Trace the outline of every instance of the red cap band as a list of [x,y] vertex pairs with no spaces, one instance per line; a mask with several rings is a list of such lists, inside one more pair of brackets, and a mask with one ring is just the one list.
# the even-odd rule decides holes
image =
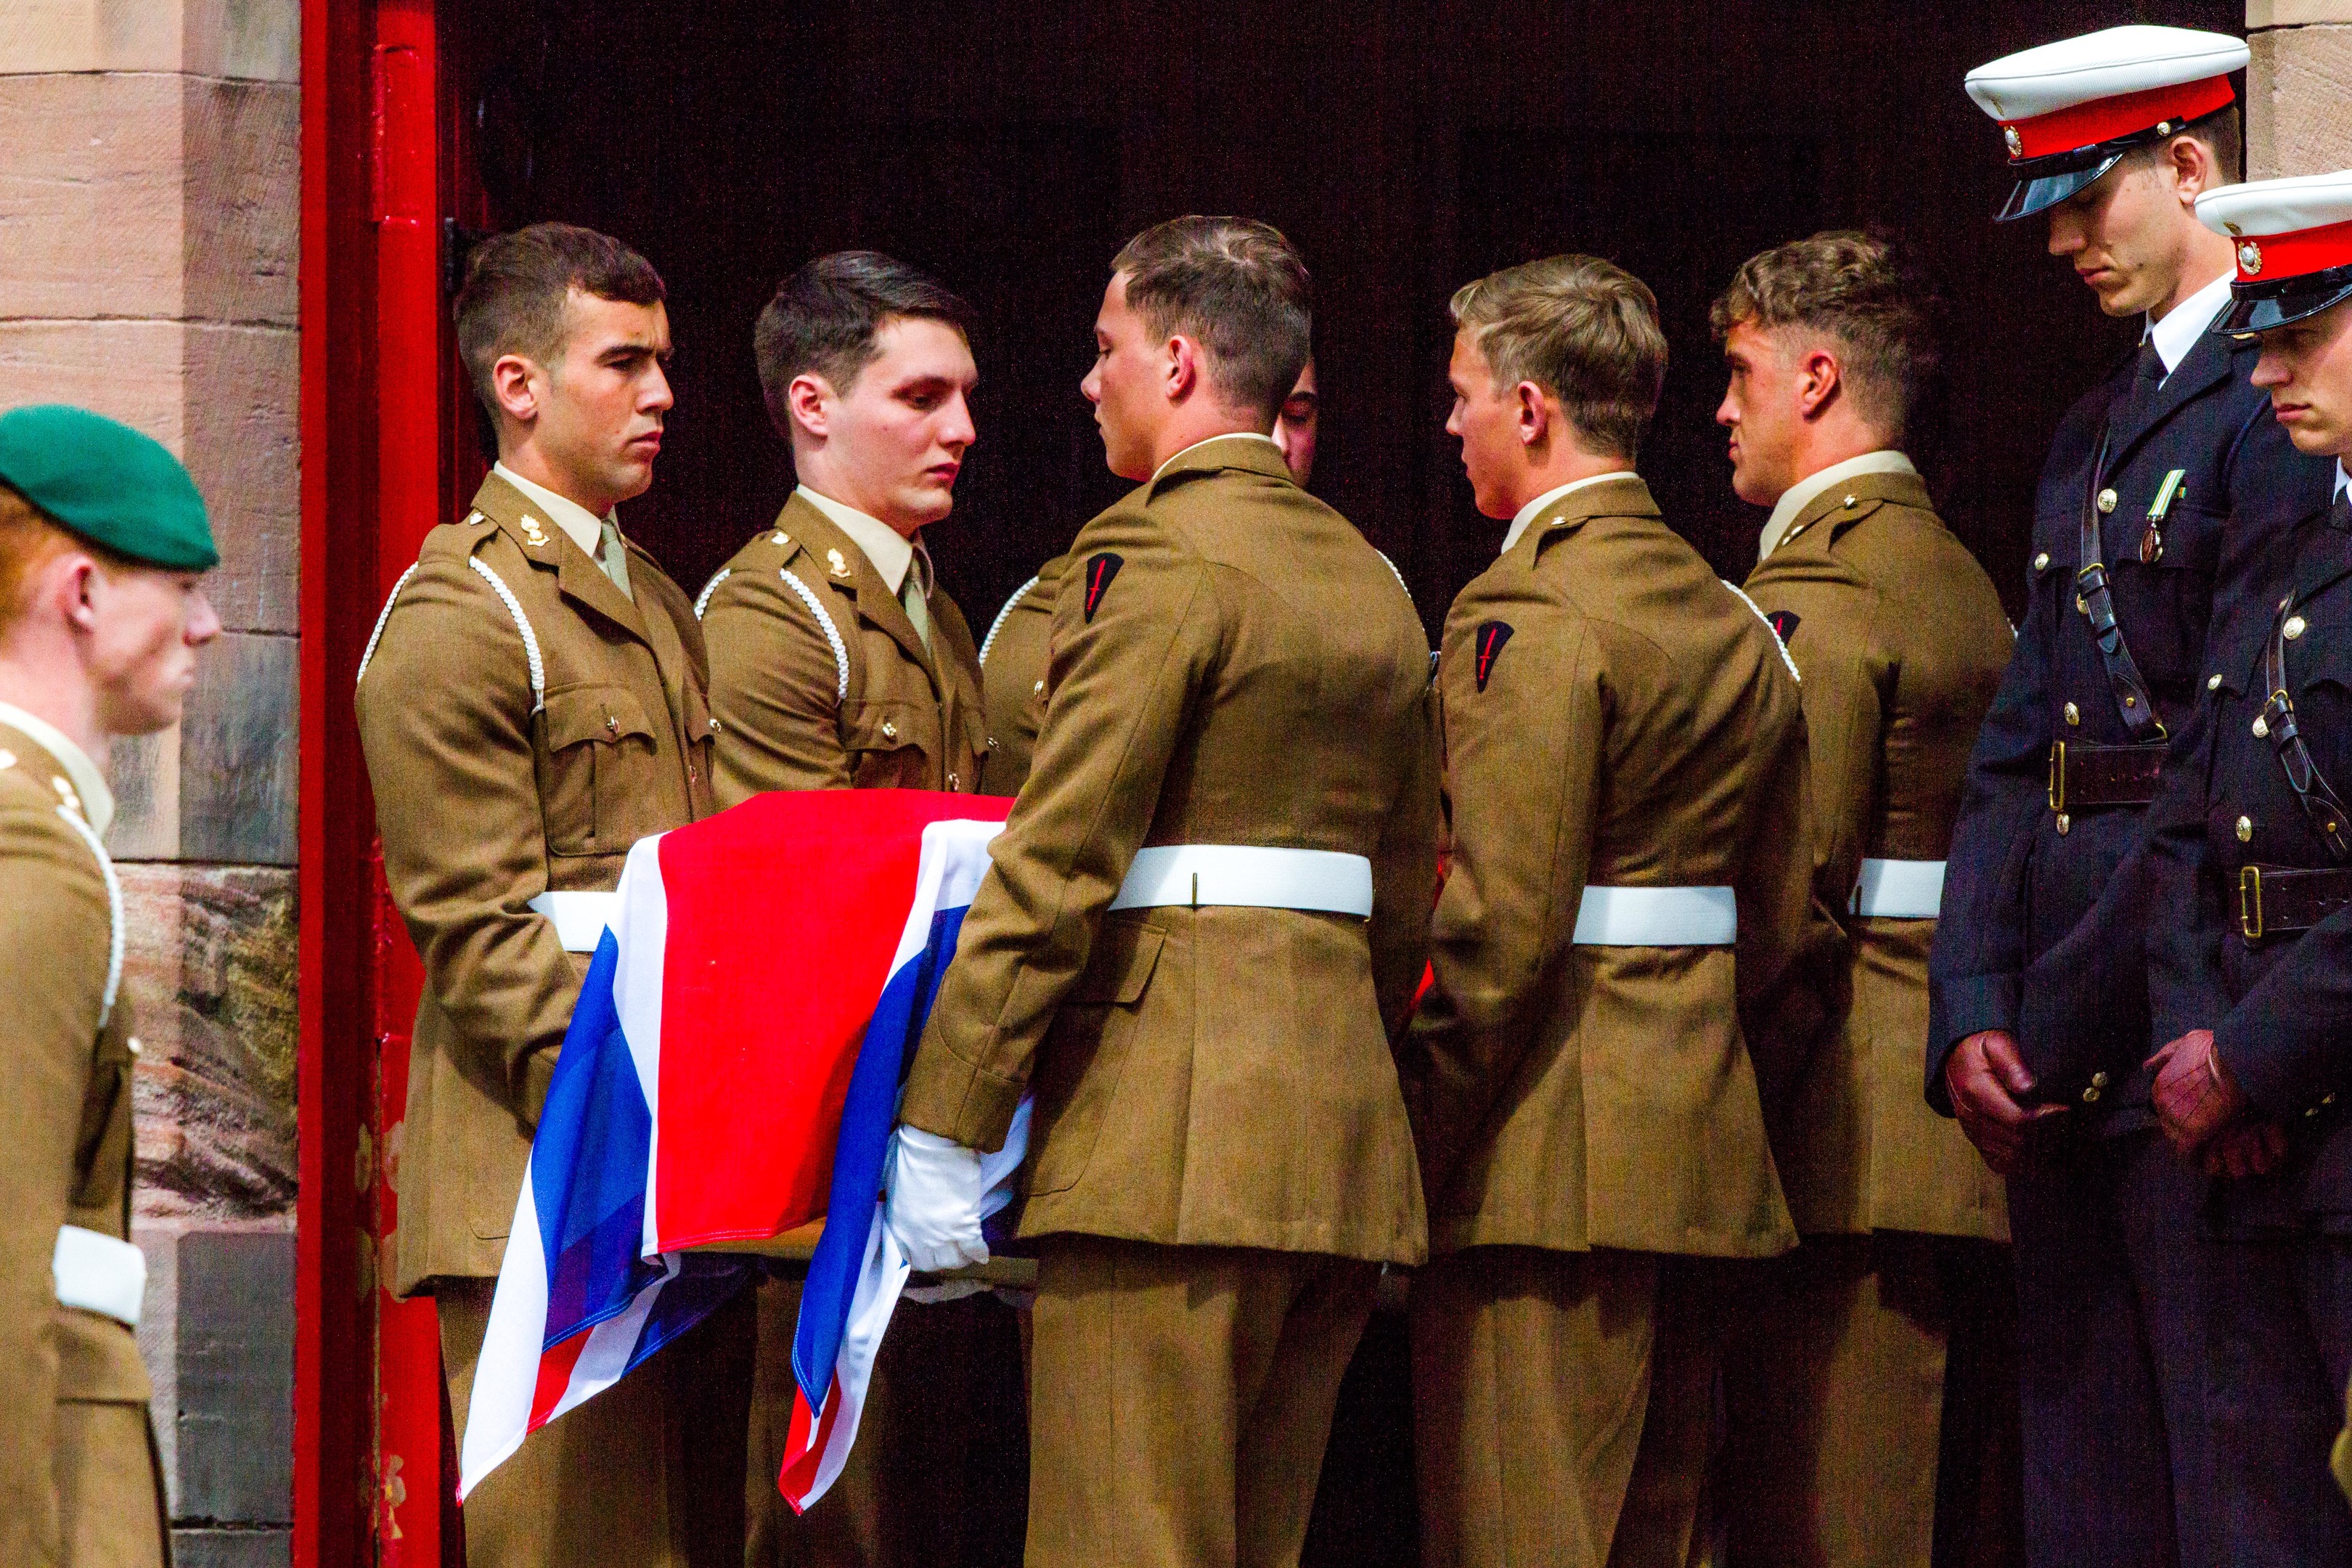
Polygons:
[[2352,265],[2352,220],[2286,234],[2237,237],[2233,240],[2241,281],[2274,281]]
[[2147,131],[2168,120],[2179,126],[2228,106],[2235,100],[2227,75],[2093,100],[2042,115],[2004,123],[2004,132],[2015,133],[2010,142],[2011,163],[2064,153]]

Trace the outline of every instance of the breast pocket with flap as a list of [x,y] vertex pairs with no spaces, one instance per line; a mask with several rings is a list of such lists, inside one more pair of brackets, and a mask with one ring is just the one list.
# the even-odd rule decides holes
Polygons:
[[619,852],[663,825],[657,800],[658,751],[651,719],[637,694],[623,685],[578,684],[548,690],[541,717],[542,737],[539,758],[540,787],[550,854],[582,855]]

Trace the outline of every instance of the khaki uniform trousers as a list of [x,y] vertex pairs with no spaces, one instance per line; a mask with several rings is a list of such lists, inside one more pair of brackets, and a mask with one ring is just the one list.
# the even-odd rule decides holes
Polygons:
[[66,1568],[163,1568],[168,1558],[163,1482],[146,1405],[135,1403],[62,1400],[56,1405],[55,1478]]
[[1032,1465],[1027,1562],[1034,1568],[1291,1568],[1299,1559],[1340,1384],[1374,1301],[1378,1265],[1328,1256],[1059,1237],[1042,1241],[1033,1331]]
[[1028,1477],[1028,1435],[1017,1310],[989,1291],[939,1304],[901,1300],[871,1373],[856,1442],[834,1486],[805,1514],[795,1514],[777,1488],[795,1394],[791,1357],[804,1282],[781,1278],[762,1282],[758,1292],[758,1338],[745,1500],[748,1568],[1020,1568]]
[[1479,1247],[1433,1259],[1412,1280],[1412,1318],[1423,1568],[1682,1568],[1695,1558],[1698,1509],[1709,1455],[1726,1265],[1710,1260],[1609,1249],[1578,1253],[1519,1247]]
[[[737,1568],[742,1554],[741,1486],[745,1400],[750,1374],[751,1303],[746,1291],[620,1381],[525,1438],[522,1447],[481,1481],[460,1510],[467,1568]],[[436,1285],[444,1372],[460,1446],[476,1367],[486,1333],[495,1280],[444,1277]]]

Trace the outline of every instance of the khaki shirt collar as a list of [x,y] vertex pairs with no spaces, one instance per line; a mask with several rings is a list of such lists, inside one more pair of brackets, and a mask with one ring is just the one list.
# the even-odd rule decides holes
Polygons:
[[529,501],[538,506],[593,561],[600,559],[603,526],[613,517],[600,518],[578,503],[520,476],[501,462],[494,464],[492,472],[509,484]]
[[64,771],[79,799],[73,802],[94,832],[101,837],[109,831],[117,805],[101,771],[72,740],[57,727],[29,712],[7,703],[0,701],[0,724],[16,730],[46,750]]
[[1213,470],[1222,468],[1240,468],[1288,479],[1292,476],[1279,446],[1267,435],[1253,432],[1234,432],[1213,437],[1188,447],[1171,456],[1155,470],[1146,487],[1156,486],[1161,479],[1176,472]]
[[822,494],[802,483],[795,491],[848,535],[872,564],[894,596],[902,593],[904,582],[919,546],[879,520]]
[[1803,512],[1822,494],[1838,483],[1867,474],[1896,473],[1916,476],[1917,471],[1907,456],[1896,449],[1880,449],[1835,463],[1799,480],[1781,495],[1775,504],[1760,534],[1759,560],[1769,557]]
[[1519,541],[1535,520],[1565,497],[1603,482],[1635,477],[1631,469],[1621,469],[1587,477],[1555,488],[1530,500],[1515,514],[1498,553],[1507,554]]

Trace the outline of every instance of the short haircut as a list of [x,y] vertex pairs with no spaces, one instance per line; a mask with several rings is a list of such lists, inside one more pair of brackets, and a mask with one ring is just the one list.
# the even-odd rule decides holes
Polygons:
[[550,367],[561,357],[566,340],[565,303],[572,289],[603,300],[650,305],[666,300],[665,285],[649,261],[618,239],[583,227],[551,221],[482,240],[468,256],[466,279],[454,307],[457,348],[477,395],[495,429],[499,414],[490,372],[499,357],[516,353]]
[[1126,302],[1161,340],[1181,333],[1192,337],[1204,351],[1206,377],[1230,405],[1265,415],[1269,426],[1311,353],[1312,291],[1308,270],[1292,243],[1270,225],[1238,217],[1188,216],[1157,225],[1129,240],[1110,264],[1114,275],[1126,274]]
[[1454,321],[1483,355],[1497,388],[1532,381],[1559,399],[1569,419],[1589,447],[1632,463],[1662,389],[1668,351],[1652,289],[1630,273],[1599,258],[1566,254],[1496,271],[1457,290],[1448,305]]
[[16,489],[0,483],[0,639],[5,639],[27,612],[31,580],[40,569],[59,555],[78,550],[91,555],[110,572],[141,569],[142,563],[62,527]]
[[789,432],[788,388],[803,374],[818,375],[845,395],[866,366],[879,357],[878,334],[894,318],[934,319],[952,326],[970,342],[976,316],[966,300],[921,270],[877,251],[842,251],[816,258],[782,280],[754,324],[754,353],[764,401],[775,429]]
[[[2185,135],[2205,145],[2215,164],[2216,184],[2240,183],[2244,177],[2242,110],[2234,102],[2181,128],[2175,135]],[[2123,166],[2126,168],[2151,166],[2163,159],[2172,137],[2132,148],[2124,156]]]
[[1710,311],[1710,324],[1718,343],[1738,324],[1751,324],[1766,333],[1794,327],[1825,335],[1837,345],[1843,376],[1858,415],[1893,445],[1902,445],[1914,414],[1925,402],[1939,363],[1933,328],[1934,298],[1931,289],[1885,238],[1855,231],[1826,231],[1761,252],[1743,264]]

